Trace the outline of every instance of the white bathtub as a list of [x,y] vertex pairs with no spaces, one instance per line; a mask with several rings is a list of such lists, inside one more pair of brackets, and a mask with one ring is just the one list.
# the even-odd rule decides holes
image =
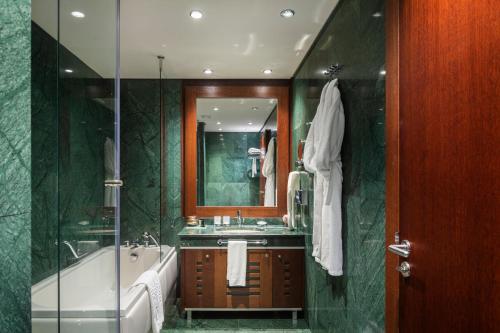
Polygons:
[[[82,333],[115,333],[116,296],[115,253],[114,247],[108,247],[99,250],[85,258],[78,264],[61,271],[60,276],[60,318],[61,332]],[[175,249],[162,244],[162,260],[160,263],[160,249],[156,247],[145,248],[141,247],[133,249],[121,247],[120,252],[120,324],[122,333],[147,333],[151,331],[151,320],[149,298],[144,285],[132,287],[132,283],[138,278],[141,273],[149,269],[159,272],[164,302],[174,300],[168,295],[175,295],[177,275],[177,257]],[[55,274],[32,287],[32,333],[50,333],[57,332],[58,305],[57,295],[58,291],[58,278]],[[130,256],[133,252],[137,257]]]

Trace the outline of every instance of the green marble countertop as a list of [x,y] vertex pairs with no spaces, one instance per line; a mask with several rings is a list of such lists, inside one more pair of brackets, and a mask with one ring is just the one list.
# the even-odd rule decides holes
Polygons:
[[[255,232],[245,233],[236,233],[238,232],[226,233],[222,231],[239,227],[232,225],[229,227],[216,227],[212,225],[208,225],[204,227],[184,227],[177,235],[182,238],[197,237],[224,237],[224,238],[237,236],[242,237],[268,236],[277,237],[291,237],[304,236],[304,232],[297,230],[290,230],[286,227],[269,225],[262,228]],[[251,225],[243,225],[240,229],[253,229],[257,226]]]

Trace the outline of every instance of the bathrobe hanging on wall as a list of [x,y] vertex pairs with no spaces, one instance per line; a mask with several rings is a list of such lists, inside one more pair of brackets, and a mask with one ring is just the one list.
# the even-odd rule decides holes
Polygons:
[[304,165],[307,171],[314,173],[314,207],[313,230],[313,256],[331,276],[339,276],[343,274],[342,267],[342,243],[341,230],[342,226],[341,211],[342,179],[342,168],[340,153],[343,138],[345,121],[343,108],[338,87],[338,80],[336,79],[327,84],[323,89],[317,111],[309,130],[304,149]]
[[267,151],[262,167],[262,175],[266,178],[265,187],[264,202],[264,206],[269,207],[275,207],[275,191],[276,193],[275,184],[275,163],[274,159],[275,153],[275,139],[274,137],[270,139],[268,144]]
[[[113,140],[109,138],[106,138],[104,146],[104,161],[105,179],[110,180],[114,179],[115,175],[115,145]],[[104,187],[104,207],[116,207],[116,197],[115,188],[111,187]]]

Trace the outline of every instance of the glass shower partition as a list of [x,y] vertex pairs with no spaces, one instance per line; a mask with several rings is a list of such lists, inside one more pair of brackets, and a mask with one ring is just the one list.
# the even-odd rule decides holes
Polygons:
[[32,333],[75,332],[107,333],[119,331],[120,276],[119,272],[120,238],[120,185],[119,154],[120,144],[119,73],[118,51],[119,29],[119,0],[32,0],[32,107],[32,196],[33,200],[32,219]]
[[59,0],[58,88],[58,199],[59,235],[58,239],[59,267],[58,281],[59,295],[59,332],[90,332],[97,333],[119,332],[120,306],[120,276],[119,272],[120,242],[120,128],[118,34],[119,0],[95,0],[87,1]]

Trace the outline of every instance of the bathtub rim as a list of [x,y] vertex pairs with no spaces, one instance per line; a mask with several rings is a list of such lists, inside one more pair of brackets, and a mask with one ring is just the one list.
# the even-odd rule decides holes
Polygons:
[[[78,309],[66,309],[60,310],[57,308],[48,308],[32,303],[31,314],[31,318],[48,319],[53,319],[58,318],[58,313],[60,318],[114,318],[117,311],[113,308],[106,308],[86,310]],[[128,313],[147,288],[143,285],[136,285],[138,286],[129,287],[125,294],[120,296],[120,317],[126,317]],[[163,249],[164,253],[162,260],[158,260],[150,267],[159,273],[166,268],[167,264],[177,255],[176,248],[163,244],[160,248],[160,254]],[[66,276],[82,265],[93,260],[107,252],[116,250],[114,246],[108,246],[100,249],[94,252],[77,264],[71,265],[60,272],[60,276]],[[33,285],[31,289],[31,296],[42,290],[52,283],[57,283],[58,278],[58,274],[56,273]],[[130,249],[121,245],[120,250]]]

